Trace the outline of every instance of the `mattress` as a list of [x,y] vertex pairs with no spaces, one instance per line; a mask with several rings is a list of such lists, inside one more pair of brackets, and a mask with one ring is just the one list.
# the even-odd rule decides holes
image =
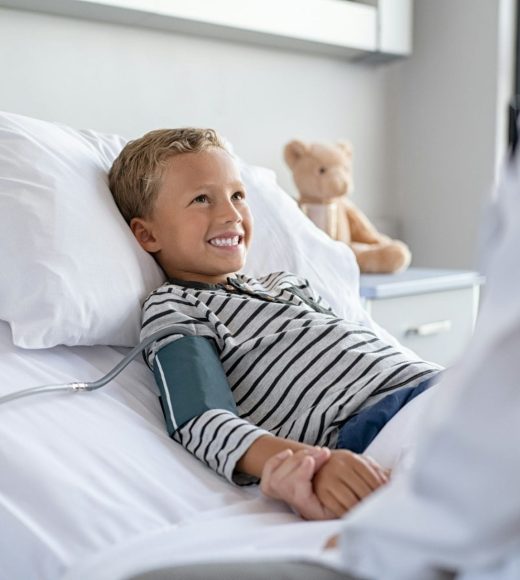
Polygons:
[[[327,537],[338,531],[341,521],[304,522],[283,503],[264,498],[257,487],[235,487],[208,469],[167,436],[152,374],[140,358],[132,362],[115,381],[100,390],[87,393],[52,393],[26,398],[0,405],[0,579],[76,580],[81,579],[123,579],[156,566],[218,560],[291,558],[310,561],[331,560],[321,549]],[[105,346],[55,347],[51,349],[27,350],[13,346],[9,326],[0,321],[0,395],[43,384],[95,380],[119,362],[126,350]],[[430,395],[426,392],[410,403],[382,431],[366,452],[386,466],[394,466],[409,451],[420,410]]]

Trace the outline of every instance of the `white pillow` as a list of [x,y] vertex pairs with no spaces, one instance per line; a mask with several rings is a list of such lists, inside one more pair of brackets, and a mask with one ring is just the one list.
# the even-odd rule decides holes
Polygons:
[[0,112],[0,265],[3,281],[0,287],[0,318],[10,323],[14,344],[26,348],[44,348],[59,344],[74,345],[112,344],[129,346],[135,344],[138,338],[141,301],[149,291],[163,282],[162,272],[151,257],[140,248],[114,203],[107,182],[107,171],[124,144],[123,138],[86,131],[77,131],[65,126]]
[[[7,113],[0,113],[0,266],[4,278],[0,288],[0,319],[9,322],[15,345],[26,348],[45,348],[57,345],[92,345],[97,344],[133,346],[139,337],[141,304],[148,293],[164,281],[163,273],[152,258],[141,249],[116,207],[107,184],[107,171],[126,141],[120,137],[73,129],[65,126]],[[244,272],[254,276],[278,270],[288,270],[308,278],[339,315],[356,319],[366,318],[358,299],[358,270],[353,255],[345,245],[332,241],[305,217],[291,198],[278,186],[273,172],[239,162],[256,225],[254,239]]]

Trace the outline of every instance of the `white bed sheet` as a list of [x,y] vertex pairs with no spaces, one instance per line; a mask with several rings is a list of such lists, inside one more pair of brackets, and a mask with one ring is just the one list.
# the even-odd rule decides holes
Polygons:
[[[92,393],[39,395],[0,406],[0,579],[76,580],[80,579],[115,580],[157,565],[217,559],[296,557],[302,559],[320,559],[323,540],[339,528],[339,522],[303,522],[284,505],[261,496],[257,488],[235,488],[201,464],[167,436],[151,373],[140,359],[133,362],[113,384]],[[41,384],[97,379],[121,360],[121,352],[111,347],[59,347],[43,350],[24,350],[13,346],[8,325],[0,321],[0,395]],[[419,416],[415,409],[427,406],[428,392],[416,398],[386,426],[367,452],[389,467],[409,448]]]

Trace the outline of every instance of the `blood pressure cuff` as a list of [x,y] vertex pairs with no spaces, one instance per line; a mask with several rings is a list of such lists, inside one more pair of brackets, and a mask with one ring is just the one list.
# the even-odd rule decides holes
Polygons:
[[159,350],[154,359],[154,375],[161,394],[160,399],[166,421],[168,432],[171,436],[185,423],[209,410],[222,409],[238,414],[228,381],[219,358],[216,346],[212,340],[203,337],[187,336],[170,343]]

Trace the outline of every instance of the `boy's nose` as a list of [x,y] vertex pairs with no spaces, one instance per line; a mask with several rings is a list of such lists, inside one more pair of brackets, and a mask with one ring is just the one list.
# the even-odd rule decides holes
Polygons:
[[222,219],[226,222],[233,222],[242,220],[242,215],[235,206],[235,205],[229,202],[222,208],[221,215]]

